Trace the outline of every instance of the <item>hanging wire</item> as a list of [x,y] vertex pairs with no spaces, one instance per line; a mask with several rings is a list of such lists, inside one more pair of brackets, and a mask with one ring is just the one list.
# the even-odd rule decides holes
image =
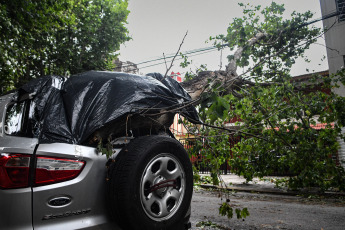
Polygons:
[[[339,21],[341,21],[345,20],[345,0],[337,0],[337,11],[326,15],[311,21],[302,24],[294,28],[295,29],[296,29],[313,24],[320,21],[328,19],[332,17],[339,16]],[[230,46],[227,44],[223,44],[219,47],[214,46],[208,47],[200,48],[184,52],[183,55],[194,56],[195,56],[207,53],[209,53],[204,51],[212,51],[221,50],[225,47]],[[153,62],[164,60],[172,59],[175,55],[174,53],[170,54],[167,54],[166,57],[162,56],[149,60],[131,64],[123,65],[122,67],[138,66],[141,65]],[[137,67],[140,69],[146,68],[158,65],[164,64],[166,62],[161,62],[141,67]],[[199,53],[201,54],[191,55],[192,54],[196,54],[194,53]],[[183,58],[179,58],[176,60],[180,60]],[[179,54],[178,57],[181,57],[181,54]]]

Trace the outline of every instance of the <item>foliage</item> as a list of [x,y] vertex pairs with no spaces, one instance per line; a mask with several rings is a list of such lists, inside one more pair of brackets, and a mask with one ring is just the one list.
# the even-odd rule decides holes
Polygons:
[[[338,186],[341,190],[345,190],[345,175],[344,170],[341,166],[337,166],[331,156],[336,154],[339,147],[337,140],[341,136],[341,128],[344,121],[343,112],[339,105],[344,106],[344,99],[327,90],[331,88],[331,77],[318,76],[317,80],[324,83],[320,91],[308,93],[312,86],[300,86],[300,90],[295,90],[295,84],[287,81],[281,84],[263,88],[258,86],[246,89],[246,96],[240,100],[233,98],[230,102],[233,108],[228,116],[233,117],[238,117],[242,120],[241,132],[246,133],[246,137],[233,148],[233,157],[230,162],[236,173],[250,180],[254,177],[262,177],[267,175],[288,173],[290,177],[287,185],[293,189],[311,187],[318,187],[323,190]],[[321,128],[317,128],[316,124],[322,124]]]
[[206,227],[216,228],[221,229],[223,229],[223,227],[217,224],[212,222],[213,221],[201,221],[197,223],[196,226],[197,227],[203,229]]
[[[186,71],[184,81],[187,81],[192,79],[198,76],[199,73],[203,71],[207,71],[207,66],[203,64],[199,66],[201,67],[196,68],[194,72],[191,68],[189,71]],[[183,60],[180,64],[180,67],[185,68],[192,64],[192,60],[189,60],[187,55],[185,55],[182,53],[180,53],[180,55]]]
[[108,136],[107,140],[104,144],[104,142],[101,137],[98,137],[97,152],[101,153],[105,155],[106,155],[107,159],[108,159],[114,154],[114,150],[112,144],[111,145],[112,141],[111,136]]
[[49,74],[67,75],[89,70],[106,70],[112,68],[112,64],[121,43],[129,40],[128,33],[125,25],[129,11],[127,9],[127,0],[63,0],[59,1],[43,0],[15,0],[11,1],[0,1],[0,54],[0,75],[1,83],[0,94],[19,86],[34,78]]
[[[293,189],[318,187],[323,191],[333,187],[345,191],[345,171],[331,158],[339,149],[338,138],[344,138],[340,131],[345,124],[345,115],[344,111],[345,99],[333,93],[332,89],[338,86],[339,81],[345,81],[345,69],[341,70],[336,76],[315,76],[306,80],[291,79],[290,69],[298,57],[303,57],[308,61],[304,53],[322,32],[313,26],[306,26],[308,21],[312,18],[312,12],[299,13],[293,12],[290,19],[283,19],[284,6],[273,2],[270,6],[263,9],[259,6],[254,6],[240,4],[244,9],[242,18],[235,18],[228,28],[227,34],[213,38],[215,45],[228,44],[231,50],[243,48],[242,56],[237,59],[237,65],[244,68],[244,73],[239,77],[251,81],[250,84],[234,87],[238,94],[227,94],[226,88],[222,89],[216,84],[213,91],[204,94],[199,109],[200,115],[207,125],[198,131],[202,138],[199,144],[201,153],[212,166],[213,170],[217,171],[222,163],[228,162],[234,172],[245,177],[249,181],[256,177],[261,177],[276,173],[289,175],[288,186]],[[252,45],[248,45],[248,41],[256,37],[258,33],[265,34],[261,39]],[[223,125],[237,120],[235,127]],[[316,128],[316,124],[322,124],[321,128]],[[228,60],[232,60],[235,56],[230,56]],[[222,128],[214,129],[215,125]]]
[[[227,202],[223,202],[219,209],[219,214],[223,216],[227,216],[230,220],[232,218],[234,213],[233,212],[233,207]],[[235,211],[237,219],[245,218],[250,215],[247,208],[240,209],[236,208]]]
[[[243,11],[244,16],[241,18],[235,18],[228,28],[227,35],[219,35],[212,39],[219,48],[223,43],[228,45],[232,51],[238,47],[243,47],[243,52],[241,57],[237,62],[238,66],[243,67],[247,67],[254,62],[254,67],[250,69],[249,74],[257,80],[275,80],[280,81],[286,77],[290,77],[289,72],[291,67],[295,62],[296,58],[300,57],[304,57],[304,53],[316,40],[320,33],[320,28],[303,26],[312,18],[313,14],[309,11],[302,13],[293,12],[290,19],[284,19],[283,14],[285,10],[284,5],[280,5],[274,2],[270,6],[261,10],[261,6],[255,6],[238,4],[244,8]],[[263,39],[251,46],[247,45],[248,41],[256,37],[260,32],[266,35]],[[230,61],[235,56],[231,55],[227,57]]]

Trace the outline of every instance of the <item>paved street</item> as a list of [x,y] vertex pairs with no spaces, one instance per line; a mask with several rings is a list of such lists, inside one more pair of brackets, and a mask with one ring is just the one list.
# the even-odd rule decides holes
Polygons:
[[[192,214],[191,221],[193,230],[200,229],[229,229],[233,230],[244,229],[261,229],[312,230],[320,229],[327,230],[341,230],[345,229],[345,197],[329,197],[324,199],[314,196],[308,198],[297,196],[290,196],[282,195],[250,193],[239,192],[230,196],[231,203],[236,207],[242,208],[247,207],[251,215],[244,220],[239,220],[235,218],[229,220],[225,217],[218,215],[218,208],[221,202],[217,192],[212,192],[204,190],[198,190],[194,192],[192,204]],[[213,227],[202,227],[202,221],[213,225]]]

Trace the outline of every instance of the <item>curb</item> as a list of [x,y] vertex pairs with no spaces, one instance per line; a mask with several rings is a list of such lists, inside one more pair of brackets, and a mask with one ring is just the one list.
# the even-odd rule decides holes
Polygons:
[[[267,188],[257,188],[259,187],[251,188],[246,188],[234,186],[229,186],[225,188],[229,191],[235,191],[251,193],[262,193],[280,195],[286,195],[290,196],[305,195],[310,194],[328,196],[345,196],[345,192],[333,192],[329,191],[321,194],[317,192],[305,192],[291,191],[275,189]],[[224,187],[207,184],[200,184],[200,187],[207,189],[213,188],[214,189],[224,189]]]

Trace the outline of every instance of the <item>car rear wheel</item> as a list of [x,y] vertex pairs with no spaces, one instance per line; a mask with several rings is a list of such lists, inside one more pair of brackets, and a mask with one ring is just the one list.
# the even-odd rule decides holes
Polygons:
[[146,136],[134,139],[122,150],[116,160],[109,168],[109,176],[107,194],[110,211],[115,221],[119,223],[122,228],[127,229],[185,229],[185,225],[188,221],[188,212],[190,205],[192,194],[192,167],[190,161],[186,152],[181,144],[173,138],[162,136]]

